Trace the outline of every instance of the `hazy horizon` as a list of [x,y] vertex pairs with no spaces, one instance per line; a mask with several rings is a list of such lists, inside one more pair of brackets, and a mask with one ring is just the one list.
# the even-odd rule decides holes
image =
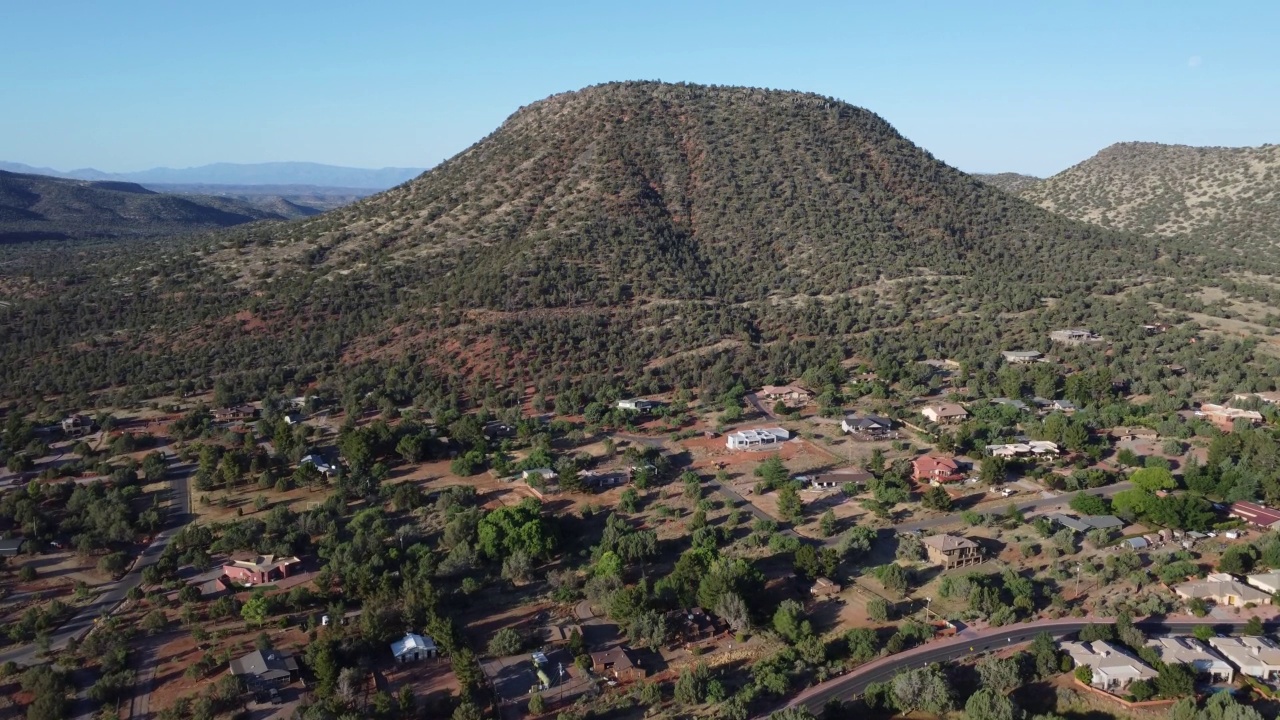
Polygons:
[[0,77],[14,102],[0,120],[0,159],[41,167],[127,172],[218,163],[310,162],[356,168],[431,167],[484,137],[521,106],[550,95],[608,81],[650,79],[799,90],[835,97],[880,114],[911,140],[963,171],[1052,175],[1120,141],[1249,147],[1280,141],[1274,118],[1280,110],[1280,49],[1270,39],[1280,6],[1251,1],[1224,7],[1177,1],[1156,7],[1085,2],[1064,6],[922,3],[907,8],[818,3],[799,8],[768,3],[650,5],[642,11],[584,4],[431,7],[402,1],[370,8],[330,2],[282,3],[239,9],[142,1],[126,5],[32,4],[8,8],[12,54],[39,60],[5,65]]

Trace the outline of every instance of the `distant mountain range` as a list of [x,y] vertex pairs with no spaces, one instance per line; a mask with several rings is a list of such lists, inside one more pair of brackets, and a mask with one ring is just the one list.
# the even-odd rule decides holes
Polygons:
[[1018,194],[1043,181],[1042,178],[1034,176],[1010,172],[992,174],[984,173],[975,173],[974,177],[990,185],[1014,194]]
[[54,239],[121,238],[182,234],[228,227],[263,220],[282,220],[319,214],[320,210],[282,201],[272,201],[261,206],[233,198],[210,196],[182,196],[155,192],[135,183],[112,181],[88,181],[0,171],[0,242]]
[[389,168],[371,169],[353,168],[305,162],[277,162],[250,164],[218,163],[196,167],[179,169],[161,167],[137,172],[111,173],[89,168],[63,171],[17,163],[0,161],[0,170],[12,172],[82,180],[135,182],[143,185],[160,184],[187,184],[251,186],[262,185],[302,185],[332,188],[352,188],[377,191],[396,186],[421,174],[423,168]]

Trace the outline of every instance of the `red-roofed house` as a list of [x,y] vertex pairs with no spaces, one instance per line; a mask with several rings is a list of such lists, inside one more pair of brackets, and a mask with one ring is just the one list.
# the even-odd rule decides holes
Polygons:
[[1254,503],[1241,501],[1233,503],[1229,509],[1229,514],[1253,525],[1267,528],[1280,529],[1280,510],[1265,507]]
[[272,555],[262,555],[244,559],[236,559],[224,565],[224,575],[233,581],[251,585],[270,583],[285,579],[289,576],[291,567],[300,563],[299,559],[295,557],[279,557]]
[[933,484],[962,481],[964,477],[960,470],[959,464],[954,458],[928,455],[916,458],[913,462],[914,479],[920,482],[927,482]]

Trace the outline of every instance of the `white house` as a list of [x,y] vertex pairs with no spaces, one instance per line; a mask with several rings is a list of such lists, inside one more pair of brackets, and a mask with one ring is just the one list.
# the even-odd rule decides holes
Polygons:
[[986,451],[991,455],[997,457],[1016,457],[1028,455],[1034,455],[1038,456],[1058,454],[1059,449],[1056,443],[1049,441],[1030,441],[1025,443],[995,444],[986,446]]
[[1170,664],[1188,664],[1199,674],[1205,674],[1212,677],[1213,682],[1231,683],[1234,677],[1234,667],[1197,639],[1188,637],[1158,637],[1147,640],[1147,646],[1153,649],[1163,663]]
[[333,465],[328,462],[321,456],[313,454],[308,454],[300,459],[299,466],[309,464],[314,466],[316,470],[325,475],[333,473],[336,469]]
[[439,650],[431,637],[409,632],[401,639],[391,643],[391,649],[396,661],[401,663],[414,662],[424,659],[436,657]]
[[777,445],[790,439],[790,432],[784,429],[775,427],[739,431],[727,434],[726,446],[732,450],[747,449],[758,449],[764,447],[769,447]]
[[556,479],[557,475],[555,471],[549,468],[538,468],[523,471],[521,477],[523,480],[527,481],[535,477],[540,477],[543,481],[548,482]]
[[1093,672],[1091,685],[1104,690],[1123,689],[1135,680],[1153,680],[1158,673],[1137,659],[1110,643],[1103,641],[1091,642],[1062,642],[1061,647],[1072,659],[1076,666],[1089,666]]
[[1280,592],[1280,572],[1271,572],[1269,573],[1255,574],[1246,576],[1246,582],[1250,585],[1258,589],[1273,595]]
[[618,409],[640,412],[647,412],[657,407],[658,403],[645,399],[622,399],[617,402]]
[[1266,680],[1280,679],[1280,646],[1275,641],[1265,637],[1215,637],[1208,640],[1209,644],[1239,670],[1243,674]]

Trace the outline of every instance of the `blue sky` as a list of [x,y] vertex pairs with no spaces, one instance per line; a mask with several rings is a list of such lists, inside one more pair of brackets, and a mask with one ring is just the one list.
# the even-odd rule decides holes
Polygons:
[[0,159],[65,169],[89,166],[112,172],[209,163],[302,160],[357,166],[431,166],[485,136],[518,107],[551,94],[611,80],[652,79],[807,90],[872,109],[942,160],[966,170],[1052,174],[1116,141],[1139,140],[1205,145],[1253,145],[1280,142],[1280,3],[1272,2],[788,2],[423,2],[150,2],[44,1],[0,5],[0,31],[8,58],[0,66]]

